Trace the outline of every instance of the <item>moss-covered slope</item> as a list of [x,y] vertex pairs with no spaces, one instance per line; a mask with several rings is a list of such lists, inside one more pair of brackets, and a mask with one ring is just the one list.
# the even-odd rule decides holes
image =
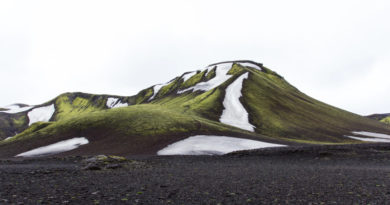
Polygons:
[[114,98],[118,100],[123,103],[127,103],[130,105],[135,104],[135,97],[126,97],[107,95],[95,95],[78,92],[73,93],[65,93],[43,104],[34,106],[30,109],[26,111],[15,113],[10,113],[0,112],[0,140],[5,139],[8,137],[12,137],[17,134],[22,132],[28,128],[29,123],[29,119],[28,114],[32,109],[46,106],[54,104],[55,110],[53,115],[50,119],[50,121],[57,121],[63,119],[69,118],[76,117],[81,114],[93,112],[101,110],[108,109],[107,105],[106,105],[108,98]]
[[[141,91],[135,96],[127,97],[100,95],[94,95],[82,93],[66,93],[40,106],[54,104],[55,112],[49,122],[41,123],[36,123],[28,127],[28,121],[27,112],[10,115],[0,112],[0,138],[4,139],[7,134],[1,133],[10,130],[18,130],[19,134],[8,140],[0,141],[0,157],[6,157],[13,156],[23,151],[74,137],[86,137],[90,140],[89,144],[66,154],[138,154],[153,153],[168,144],[192,135],[201,134],[235,136],[285,144],[325,144],[358,143],[362,142],[345,137],[353,131],[366,131],[390,134],[390,128],[384,124],[325,104],[302,93],[290,84],[280,75],[258,63],[251,61],[224,62],[232,65],[223,77],[224,80],[211,87],[206,84],[221,77],[219,64],[213,64],[204,69],[197,72],[185,81],[182,74],[157,89],[152,86]],[[248,113],[250,124],[255,125],[255,132],[251,132],[220,123],[219,120],[224,109],[223,103],[226,93],[226,88],[245,72],[249,74],[247,79],[243,81],[240,102]],[[110,97],[117,99],[122,103],[127,103],[127,107],[111,109],[106,105]],[[198,86],[206,89],[190,89]]]
[[96,154],[100,153],[115,154],[154,154],[156,150],[160,149],[171,143],[192,135],[203,134],[215,134],[241,137],[273,142],[281,142],[267,137],[248,132],[226,125],[194,115],[185,114],[180,112],[160,105],[145,104],[81,114],[77,117],[69,118],[54,122],[44,123],[36,123],[23,132],[9,140],[0,142],[0,157],[11,157],[22,152],[38,147],[75,137],[86,137],[91,143],[71,152],[74,154]]
[[367,116],[369,118],[382,122],[388,124],[390,124],[390,113],[386,113],[388,114],[375,114]]

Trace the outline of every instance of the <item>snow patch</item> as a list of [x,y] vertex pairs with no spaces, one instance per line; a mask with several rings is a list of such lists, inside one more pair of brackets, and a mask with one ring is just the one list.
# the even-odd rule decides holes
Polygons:
[[55,154],[72,150],[77,148],[82,145],[88,144],[90,142],[84,137],[77,137],[79,138],[74,138],[67,140],[62,141],[49,145],[37,148],[20,154],[16,155],[16,157],[31,157],[48,155]]
[[254,132],[254,126],[249,123],[248,113],[243,106],[239,100],[242,95],[241,90],[242,90],[243,80],[248,78],[248,72],[243,74],[227,87],[225,97],[223,103],[224,109],[222,114],[220,118],[220,122],[246,130]]
[[212,66],[207,66],[206,69],[207,70],[205,74],[206,77],[210,71],[216,66],[214,65]]
[[153,87],[153,95],[147,100],[149,101],[153,100],[158,93],[161,88],[165,86],[170,84],[174,79],[170,81],[163,84],[158,84],[154,86]]
[[371,137],[380,138],[390,139],[390,135],[385,134],[377,133],[362,131],[353,131],[355,132],[351,132],[354,134],[367,136]]
[[362,137],[348,136],[346,136],[353,139],[358,140],[369,142],[379,142],[390,143],[390,139],[378,138],[374,138],[370,137],[366,138]]
[[224,136],[200,135],[196,135],[169,145],[163,149],[157,152],[158,155],[220,155],[235,151],[243,150],[264,148],[273,147],[280,147],[286,145],[275,144],[269,143],[253,140],[231,137]]
[[363,136],[367,136],[368,137],[363,137],[349,136],[345,136],[347,137],[358,140],[370,142],[381,142],[390,143],[390,135],[385,134],[377,133],[362,131],[353,131],[352,134],[357,135]]
[[9,110],[1,111],[0,112],[11,114],[13,114],[26,111],[32,108],[32,106],[20,107],[22,106],[16,105],[10,105],[3,108],[7,109]]
[[261,71],[262,71],[262,68],[255,64],[247,62],[243,63],[237,63],[240,65],[245,67],[249,67],[257,69]]
[[40,121],[44,122],[48,122],[51,118],[55,111],[55,109],[54,104],[51,105],[43,107],[35,108],[29,112],[28,111],[29,122],[29,126],[34,123]]
[[116,98],[110,97],[107,99],[106,106],[111,109],[114,108],[123,107],[127,107],[128,105],[128,103],[122,103],[119,98]]
[[206,82],[202,82],[198,83],[194,86],[191,87],[177,92],[177,93],[181,94],[188,91],[192,90],[192,92],[194,92],[198,90],[204,91],[208,91],[217,87],[223,83],[227,80],[232,76],[227,74],[230,69],[231,69],[232,65],[232,63],[221,63],[223,64],[218,64],[216,70],[216,76],[208,81]]
[[188,73],[183,75],[182,78],[183,78],[183,82],[187,81],[189,79],[196,74],[198,73],[195,71]]

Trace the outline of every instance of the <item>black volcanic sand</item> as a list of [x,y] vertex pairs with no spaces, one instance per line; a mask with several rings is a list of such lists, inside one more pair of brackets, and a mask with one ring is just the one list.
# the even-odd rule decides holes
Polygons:
[[298,147],[268,149],[259,151],[240,152],[223,156],[177,156],[161,157],[157,156],[129,157],[129,161],[120,163],[121,169],[83,170],[85,157],[59,157],[32,159],[16,159],[0,161],[0,204],[161,204],[390,204],[390,145],[365,145]]

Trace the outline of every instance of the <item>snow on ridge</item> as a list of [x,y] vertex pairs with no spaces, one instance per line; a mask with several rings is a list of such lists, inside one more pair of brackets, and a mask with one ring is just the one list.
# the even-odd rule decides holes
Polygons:
[[162,84],[158,84],[153,86],[153,95],[147,100],[149,101],[153,100],[156,96],[162,87],[163,87],[170,84],[171,82],[175,80],[176,79],[174,79],[170,81]]
[[197,74],[197,71],[195,71],[187,73],[182,76],[183,82],[187,81],[189,79],[196,74]]
[[106,106],[111,109],[114,108],[123,107],[127,107],[128,105],[128,103],[122,103],[119,98],[116,98],[110,97],[107,99]]
[[34,106],[30,106],[22,107],[16,104],[12,104],[14,105],[9,105],[3,108],[7,109],[9,110],[1,111],[0,112],[11,114],[13,114],[26,111],[32,108]]
[[231,68],[233,64],[234,63],[221,63],[223,64],[218,64],[216,70],[216,76],[213,78],[205,82],[201,82],[196,84],[196,85],[186,89],[178,91],[177,93],[180,94],[192,90],[192,92],[194,92],[198,90],[204,91],[208,91],[217,87],[223,83],[231,77],[232,75],[227,74]]
[[248,113],[243,106],[239,100],[242,95],[241,91],[244,79],[248,79],[248,72],[243,74],[239,77],[231,84],[227,87],[225,97],[223,103],[224,109],[222,114],[220,118],[220,122],[246,130],[254,132],[254,126],[249,123]]
[[40,121],[44,122],[48,122],[51,118],[55,111],[55,107],[54,104],[50,104],[52,105],[41,107],[35,108],[33,109],[27,114],[29,119],[29,126],[34,123]]
[[286,146],[284,145],[276,144],[253,140],[231,137],[224,136],[204,135],[196,135],[174,143],[169,145],[157,152],[157,155],[220,155],[235,151],[243,150],[264,148]]
[[212,66],[207,66],[206,69],[207,70],[205,74],[206,77],[210,71],[216,66],[214,65]]
[[245,67],[250,67],[255,68],[261,71],[262,71],[262,68],[259,66],[253,63],[247,62],[239,62],[236,64],[238,64]]
[[110,97],[107,99],[106,105],[107,107],[112,108],[114,107],[118,100],[118,98],[114,98]]
[[74,138],[66,140],[61,141],[50,145],[44,146],[16,155],[16,157],[32,157],[49,155],[69,151],[77,148],[82,145],[88,144],[89,142],[87,138],[83,137],[77,137],[79,138]]

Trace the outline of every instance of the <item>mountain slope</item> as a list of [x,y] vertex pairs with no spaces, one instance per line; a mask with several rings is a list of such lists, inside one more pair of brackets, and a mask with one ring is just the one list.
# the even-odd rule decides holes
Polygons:
[[390,113],[386,113],[388,114],[374,114],[367,116],[369,118],[380,121],[381,122],[388,124],[390,124]]
[[[284,80],[281,76],[260,64],[252,61],[228,61],[210,65],[203,70],[188,72],[165,83],[152,86],[141,91],[136,96],[126,97],[77,93],[66,93],[48,102],[25,111],[13,114],[0,111],[0,136],[4,139],[15,132],[21,133],[0,143],[0,157],[10,157],[37,147],[76,137],[87,137],[90,143],[63,154],[152,154],[172,143],[190,136],[199,135],[219,135],[245,138],[287,145],[300,143],[317,144],[362,143],[349,137],[353,131],[363,131],[390,134],[390,128],[379,122],[327,105],[304,94]],[[35,110],[37,117],[33,118],[34,110],[39,108],[43,111]]]
[[[134,98],[130,97],[124,97],[105,95],[95,95],[83,93],[65,93],[43,104],[35,106],[31,106],[20,104],[15,104],[7,107],[0,110],[0,140],[9,137],[11,137],[21,132],[37,121],[56,121],[76,116],[82,113],[87,113],[107,109],[116,105],[126,103],[129,105],[134,104]],[[43,113],[34,114],[33,110],[45,109],[45,108],[49,109],[50,106],[54,106],[53,113],[47,116],[48,119],[35,120],[36,117],[40,118]],[[116,99],[116,101],[108,104],[109,99]]]

